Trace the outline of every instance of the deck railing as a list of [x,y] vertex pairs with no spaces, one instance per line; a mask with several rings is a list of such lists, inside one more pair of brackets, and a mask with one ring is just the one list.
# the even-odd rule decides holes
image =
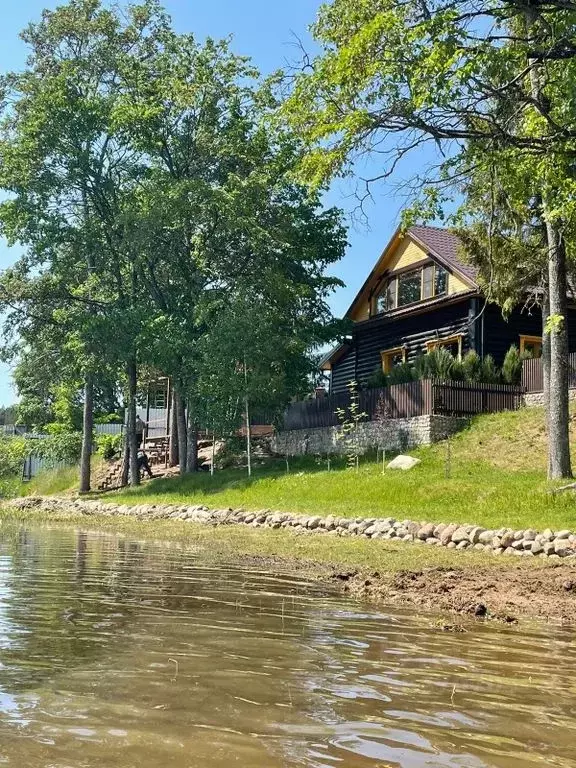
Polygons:
[[[462,416],[519,409],[525,389],[520,386],[497,384],[472,384],[464,382],[426,379],[386,387],[363,390],[359,393],[359,411],[366,414],[366,420],[405,418],[427,415],[445,415]],[[350,406],[350,396],[348,391],[311,400],[292,403],[284,414],[283,429],[288,430],[337,426],[339,422],[336,409]]]

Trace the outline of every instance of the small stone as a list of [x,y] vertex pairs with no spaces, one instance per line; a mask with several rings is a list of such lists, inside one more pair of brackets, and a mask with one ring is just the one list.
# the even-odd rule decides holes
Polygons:
[[468,536],[468,532],[467,528],[463,527],[459,527],[452,535],[451,540],[457,544],[465,541],[469,544]]
[[440,540],[434,537],[428,537],[430,538],[426,539],[426,544],[429,545],[434,545],[442,543],[440,541]]
[[550,556],[555,553],[555,549],[554,544],[555,543],[548,541],[543,544],[543,551],[545,555]]
[[458,526],[454,524],[449,524],[451,525],[446,526],[442,532],[439,537],[441,541],[444,545],[448,544],[452,540],[452,536],[457,529],[458,531]]
[[478,540],[479,542],[485,545],[491,545],[496,533],[492,530],[486,530],[479,534]]
[[315,529],[319,526],[321,518],[317,516],[314,516],[309,518],[305,526],[309,529]]
[[544,541],[549,542],[553,541],[554,537],[554,532],[550,529],[548,528],[543,531],[541,535],[542,535]]
[[485,545],[479,542],[477,542],[477,543],[473,545],[474,550],[479,551],[484,551],[485,547]]
[[418,538],[425,540],[429,538],[434,536],[435,525],[431,523],[427,523],[420,528],[417,533]]
[[409,456],[405,455],[398,455],[391,461],[387,465],[387,469],[398,470],[404,470],[404,471],[412,469],[416,466],[421,463],[421,460],[414,457]]
[[469,534],[469,540],[472,544],[476,544],[479,542],[481,533],[484,533],[484,529],[480,527],[473,527]]
[[457,545],[457,549],[462,550],[466,549],[470,546],[470,542],[467,540],[461,540]]
[[542,542],[539,542],[535,540],[531,543],[531,548],[530,546],[531,551],[534,555],[538,555],[542,553],[543,553],[544,546]]
[[504,549],[504,554],[508,555],[512,555],[516,553],[516,550],[514,549],[510,546],[509,546]]
[[571,531],[567,530],[564,530],[560,531],[556,534],[555,539],[558,540],[569,539],[570,535],[571,535]]
[[503,554],[504,550],[502,547],[497,547],[492,550],[493,554],[497,556]]
[[515,531],[513,535],[514,541],[518,541],[524,538],[524,531]]
[[441,535],[448,526],[444,523],[443,523],[436,525],[434,529],[434,537],[440,539]]
[[565,557],[572,552],[567,545],[568,543],[566,539],[556,539],[554,542],[554,553],[561,557]]
[[501,542],[501,546],[505,548],[511,547],[512,544],[515,540],[513,532],[506,531],[500,538]]
[[534,541],[536,538],[537,533],[535,530],[531,529],[526,529],[528,530],[524,531],[524,537],[523,535],[524,540],[529,541]]
[[449,549],[455,549],[457,546],[456,542],[450,541],[445,546]]
[[524,549],[523,542],[523,540],[515,540],[511,545],[513,549],[517,551],[519,550]]

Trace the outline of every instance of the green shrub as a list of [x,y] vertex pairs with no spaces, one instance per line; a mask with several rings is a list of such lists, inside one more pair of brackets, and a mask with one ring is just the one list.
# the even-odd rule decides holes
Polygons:
[[461,363],[462,367],[464,380],[468,382],[478,382],[482,380],[482,360],[475,350],[469,350],[463,358]]
[[521,354],[516,346],[512,345],[508,350],[503,361],[501,372],[503,381],[510,384],[520,384],[521,380],[522,368],[523,361],[529,356],[525,354]]
[[393,367],[387,375],[387,381],[388,385],[405,383],[413,381],[418,378],[414,369],[409,363],[405,362]]
[[111,460],[121,451],[123,443],[123,435],[119,433],[117,434],[98,434],[96,440],[98,453],[106,460]]
[[77,463],[80,457],[82,441],[82,432],[60,432],[43,439],[29,441],[29,447],[32,452],[45,460],[47,464],[63,462],[71,465]]
[[482,383],[490,384],[491,383],[499,383],[501,376],[500,371],[496,365],[492,355],[486,355],[482,361],[481,379]]
[[385,374],[379,365],[370,375],[366,381],[366,387],[371,389],[385,387],[388,383],[386,374]]

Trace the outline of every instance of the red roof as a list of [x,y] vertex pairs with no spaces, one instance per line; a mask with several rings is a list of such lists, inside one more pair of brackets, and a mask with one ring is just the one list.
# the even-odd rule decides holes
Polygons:
[[417,240],[434,256],[445,262],[448,268],[452,267],[474,283],[476,284],[476,269],[470,265],[463,262],[459,255],[461,242],[457,235],[445,229],[434,227],[417,225],[409,228],[407,233],[412,236]]

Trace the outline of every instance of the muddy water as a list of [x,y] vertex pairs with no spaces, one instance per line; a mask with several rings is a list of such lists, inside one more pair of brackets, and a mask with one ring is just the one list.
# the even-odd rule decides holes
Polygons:
[[0,528],[0,766],[35,768],[165,768],[273,768],[284,766],[367,768],[481,767],[576,766],[576,648],[572,629],[533,625],[519,629],[493,625],[473,626],[465,635],[442,632],[436,625],[437,617],[409,611],[374,609],[323,592],[316,584],[235,566],[215,566],[174,546],[140,544],[119,538],[67,530],[13,529]]

